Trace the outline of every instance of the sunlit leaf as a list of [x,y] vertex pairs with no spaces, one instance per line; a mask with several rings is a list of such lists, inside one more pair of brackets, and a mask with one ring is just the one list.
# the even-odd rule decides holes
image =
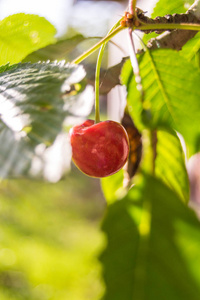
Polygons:
[[[156,18],[157,16],[161,16],[177,14],[185,13],[191,5],[192,5],[194,1],[192,0],[175,0],[177,1],[169,0],[159,0],[154,8],[153,12],[151,16],[152,18]],[[152,32],[152,33],[144,35],[143,39],[146,44],[149,39],[159,36],[154,32]]]
[[[30,173],[35,176],[41,172],[48,174],[43,174],[47,179],[51,178],[51,174],[55,173],[54,178],[60,177],[63,173],[66,166],[69,166],[71,154],[67,136],[63,131],[63,127],[67,117],[73,116],[82,118],[89,114],[93,105],[93,92],[91,87],[85,88],[84,78],[85,72],[83,68],[79,66],[74,66],[62,62],[58,63],[42,63],[30,64],[26,63],[13,66],[8,70],[0,74],[0,106],[1,122],[0,143],[1,147],[0,156],[0,176],[2,177],[26,175]],[[47,168],[43,167],[50,161]],[[59,177],[55,174],[59,170]],[[53,173],[53,169],[52,164],[55,168]]]
[[29,54],[34,51],[56,41],[54,37],[56,31],[53,25],[44,18],[36,15],[32,15],[20,13],[7,17],[0,22],[0,50],[1,54],[0,59],[0,65],[8,63],[12,64],[20,62],[24,58]]
[[107,246],[100,258],[103,265],[103,272],[106,289],[104,300],[115,300],[134,299],[153,300],[157,299],[186,300],[190,299],[195,300],[199,300],[200,286],[200,240],[199,235],[200,227],[200,223],[193,211],[184,205],[174,193],[162,183],[153,177],[145,176],[144,181],[133,187],[124,199],[109,206],[103,225],[103,230],[107,238]]
[[181,53],[183,55],[187,58],[187,60],[192,62],[199,67],[199,63],[200,59],[199,57],[200,43],[200,33],[197,33],[194,38],[193,38],[186,43],[183,47]]
[[177,1],[169,0],[159,0],[156,5],[153,12],[152,17],[154,18],[157,16],[163,16],[167,14],[181,13],[185,13],[186,11],[189,7],[194,1],[192,0],[175,0]]
[[101,185],[103,192],[103,193],[108,204],[112,203],[118,200],[123,197],[126,193],[126,189],[124,186],[124,173],[122,169],[120,171],[113,175],[101,179]]
[[185,163],[185,158],[180,141],[176,134],[172,132],[171,133],[164,131],[159,130],[157,133],[156,157],[155,164],[155,173],[157,177],[161,179],[173,190],[180,196],[183,201],[187,203],[189,200],[189,182],[186,168]]
[[[142,169],[147,170],[147,171],[153,169],[150,167],[154,164],[155,171],[155,176],[160,179],[171,189],[178,195],[183,202],[187,203],[189,200],[189,183],[188,176],[185,163],[185,156],[183,152],[182,146],[178,137],[175,132],[170,132],[159,130],[154,133],[154,138],[153,145],[149,143],[147,136],[143,136],[143,144],[144,148],[143,155]],[[151,156],[151,147],[153,147],[155,152],[155,158]]]
[[122,72],[122,82],[127,85],[129,110],[137,126],[140,130],[146,126],[154,128],[163,127],[175,129],[182,134],[187,143],[190,147],[190,155],[199,149],[195,149],[200,133],[199,123],[200,115],[200,93],[199,89],[200,75],[197,69],[175,51],[168,49],[158,49],[139,56],[140,72],[142,78],[142,82],[144,90],[144,102],[142,103],[140,98],[140,94],[137,90],[135,80],[132,74],[132,68],[129,60],[126,62]]

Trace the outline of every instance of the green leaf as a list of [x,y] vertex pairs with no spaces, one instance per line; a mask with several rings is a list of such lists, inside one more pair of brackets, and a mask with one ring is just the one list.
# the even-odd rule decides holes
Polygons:
[[56,41],[54,37],[56,31],[53,25],[44,18],[36,15],[32,15],[20,13],[7,17],[0,22],[0,50],[1,54],[0,59],[0,65],[8,63],[12,64],[20,62],[24,58],[30,53]]
[[200,63],[199,55],[200,45],[200,33],[197,33],[194,38],[190,39],[183,47],[181,51],[181,53],[187,60],[193,62],[199,69]]
[[186,204],[189,200],[190,193],[189,190],[189,183],[188,176],[185,164],[185,158],[180,141],[176,134],[177,133],[162,131],[159,130],[157,133],[156,157],[155,164],[155,175],[159,178],[175,192]]
[[[159,0],[154,8],[154,10],[151,16],[152,18],[156,18],[158,16],[164,16],[170,14],[178,14],[185,13],[188,8],[192,5],[194,1],[192,0],[175,0],[177,1],[169,0]],[[149,34],[145,34],[143,39],[146,44],[151,38],[154,38],[158,36],[159,35],[154,32],[153,32]]]
[[157,178],[162,180],[168,187],[178,195],[183,202],[188,203],[190,194],[189,181],[187,172],[186,168],[185,155],[183,151],[182,146],[178,137],[176,133],[172,131],[157,130],[152,132],[145,130],[143,133],[143,158],[141,166],[141,169],[147,173],[155,172],[153,173]]
[[157,299],[168,300],[198,300],[200,292],[200,240],[199,235],[200,227],[200,223],[195,214],[191,209],[184,205],[174,193],[160,181],[150,176],[144,176],[143,181],[131,189],[129,193],[124,199],[109,206],[107,212],[103,225],[103,230],[107,238],[107,246],[100,258],[103,265],[103,272],[106,289],[103,300],[130,300],[134,299],[141,300],[153,300]]
[[[67,120],[66,117],[75,116],[80,121],[80,117],[84,117],[89,114],[93,105],[93,93],[92,89],[85,88],[84,78],[85,72],[81,66],[66,65],[63,61],[59,63],[44,63],[28,64],[28,63],[11,66],[11,69],[0,74],[0,107],[1,123],[0,142],[1,147],[0,156],[0,177],[4,177],[28,175],[37,175],[44,171],[48,174],[44,167],[48,162],[55,163],[55,168],[57,163],[60,174],[59,179],[64,171],[66,165],[69,167],[71,156],[68,139],[63,127]],[[54,173],[56,174],[56,167]]]
[[110,204],[118,200],[123,197],[126,193],[126,189],[123,185],[124,179],[124,171],[121,169],[120,171],[113,175],[101,179],[101,184],[102,190],[108,204]]
[[188,8],[190,8],[187,6],[193,5],[191,4],[195,1],[191,0],[175,0],[177,1],[169,0],[159,0],[156,5],[153,12],[152,17],[154,18],[157,16],[163,16],[168,14],[181,13],[185,13]]
[[132,67],[129,60],[126,62],[122,71],[122,82],[127,86],[128,94],[128,103],[130,112],[137,126],[140,130],[147,126],[153,128],[170,128],[174,129],[182,134],[186,142],[190,147],[190,156],[194,152],[198,150],[195,146],[199,138],[200,132],[199,124],[200,114],[200,101],[199,103],[200,92],[199,88],[200,76],[198,70],[175,51],[168,49],[158,49],[160,50],[149,51],[138,57],[141,77],[144,90],[144,102],[142,103],[140,98],[140,94],[136,87],[135,80],[132,73]]

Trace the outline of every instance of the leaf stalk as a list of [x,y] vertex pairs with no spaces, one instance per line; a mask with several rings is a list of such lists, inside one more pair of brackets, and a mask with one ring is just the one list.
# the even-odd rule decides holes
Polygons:
[[118,33],[124,29],[126,28],[120,25],[105,37],[97,43],[92,47],[78,57],[70,63],[74,64],[78,64],[88,57],[90,55],[95,51],[101,47],[104,43],[106,43],[113,37]]

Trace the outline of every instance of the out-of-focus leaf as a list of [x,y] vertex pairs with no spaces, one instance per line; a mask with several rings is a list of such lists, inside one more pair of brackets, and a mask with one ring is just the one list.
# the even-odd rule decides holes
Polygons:
[[101,185],[103,192],[103,193],[108,204],[110,204],[122,198],[126,193],[126,189],[123,185],[124,179],[124,171],[121,169],[120,171],[113,175],[101,179]]
[[7,17],[0,22],[0,48],[1,52],[0,61],[0,65],[8,63],[12,64],[20,62],[24,58],[30,53],[49,44],[51,44],[56,41],[54,37],[56,31],[53,25],[44,18],[36,15],[32,15],[20,13]]
[[129,111],[133,118],[136,125],[139,129],[146,127],[157,128],[161,128],[165,127],[174,129],[182,134],[186,142],[190,148],[190,155],[199,150],[196,145],[200,135],[199,121],[200,117],[200,93],[199,89],[200,75],[197,69],[175,51],[168,49],[158,49],[160,50],[148,51],[143,55],[138,56],[141,76],[144,92],[144,100],[142,104],[139,92],[136,87],[135,79],[132,72],[132,67],[129,60],[126,62],[122,71],[122,82],[127,85]]
[[13,175],[17,176],[21,176],[22,174],[26,174],[28,169],[30,168],[31,160],[32,159],[34,155],[33,150],[31,153],[31,147],[28,143],[26,146],[25,140],[21,138],[20,134],[18,134],[13,131],[9,128],[1,121],[0,122],[0,173],[0,177],[3,178],[8,176],[8,174],[12,177]]
[[32,62],[32,63],[40,61],[50,60],[52,61],[58,59],[67,59],[69,53],[74,50],[75,47],[81,42],[85,40],[84,36],[80,34],[77,35],[63,40],[61,40],[56,42],[55,44],[49,45],[32,53],[26,57],[23,61],[26,62]]
[[[58,42],[52,45],[48,45],[48,46],[28,55],[22,62],[32,62],[32,63],[40,61],[48,60],[52,61],[57,60],[64,59],[67,61],[71,60],[71,56],[74,58],[75,47],[80,43],[89,39],[79,34],[68,39],[58,41]],[[120,83],[120,78],[121,69],[126,58],[121,61],[122,62],[107,69],[103,68],[101,69],[100,80],[101,83],[100,88],[100,94],[106,94],[114,87]],[[95,75],[96,63],[88,62],[89,61],[81,63],[83,64],[87,74],[87,83],[93,86],[95,85]]]
[[0,192],[0,223],[1,237],[0,264],[0,300],[44,300],[50,298],[54,300],[87,300],[89,295],[90,300],[98,300],[103,288],[100,279],[100,266],[96,258],[103,243],[102,237],[98,225],[104,209],[104,200],[96,180],[83,175],[75,170],[67,174],[65,178],[56,184],[27,179],[1,181]]
[[103,265],[103,272],[106,289],[103,300],[129,300],[134,299],[153,300],[157,299],[168,300],[168,299],[175,300],[198,300],[200,292],[200,240],[199,235],[200,227],[200,223],[193,211],[187,207],[180,201],[179,197],[161,182],[153,177],[145,176],[143,181],[134,186],[124,199],[109,206],[107,212],[103,225],[103,230],[107,238],[107,246],[100,258]]
[[[57,170],[60,169],[60,178],[63,173],[62,166],[69,166],[71,155],[67,137],[63,132],[64,121],[70,116],[83,117],[90,113],[93,103],[93,92],[89,87],[85,89],[84,77],[85,72],[82,66],[74,66],[61,62],[59,63],[44,63],[28,64],[28,63],[11,66],[11,69],[0,74],[0,106],[1,122],[0,143],[1,147],[0,156],[0,176],[3,177],[26,175],[30,173],[36,175],[42,171],[48,173],[44,167],[48,161],[52,161],[57,162]],[[55,177],[56,175],[56,162],[55,165]],[[66,150],[66,157],[64,154]],[[53,172],[51,167],[51,174]]]

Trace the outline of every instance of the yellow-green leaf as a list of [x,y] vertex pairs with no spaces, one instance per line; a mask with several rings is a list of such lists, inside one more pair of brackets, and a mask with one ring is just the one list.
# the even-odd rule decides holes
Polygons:
[[29,54],[43,47],[56,41],[54,36],[56,32],[56,30],[52,24],[43,17],[40,17],[36,15],[33,15],[21,13],[7,17],[0,22],[0,54],[1,52],[0,61],[0,65],[8,63],[12,64],[20,62],[24,58]]

